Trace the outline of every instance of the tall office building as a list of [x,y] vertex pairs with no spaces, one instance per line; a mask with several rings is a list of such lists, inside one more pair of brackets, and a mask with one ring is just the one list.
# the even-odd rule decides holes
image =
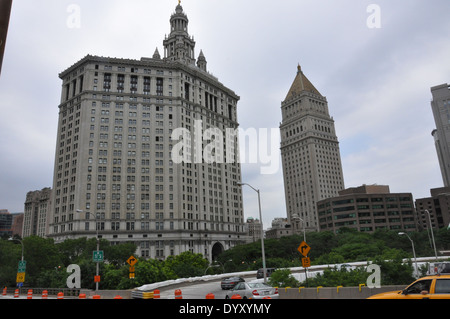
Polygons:
[[23,237],[35,236],[44,237],[48,234],[49,220],[49,215],[51,211],[52,195],[52,189],[48,188],[43,189],[38,191],[32,191],[27,193],[26,200],[24,206]]
[[445,187],[450,187],[450,85],[445,84],[430,88],[433,98],[431,105],[436,125],[436,129],[432,133],[434,138],[443,181]]
[[2,67],[4,54],[5,50],[8,31],[11,11],[12,7],[12,0],[1,0],[0,3],[0,75],[1,73]]
[[138,246],[138,256],[161,259],[187,251],[202,254],[211,260],[218,254],[245,241],[246,237],[241,190],[236,184],[241,181],[241,168],[238,160],[237,111],[238,96],[207,71],[207,61],[202,51],[195,59],[195,42],[188,32],[188,18],[179,4],[170,19],[171,32],[164,40],[164,57],[157,48],[153,57],[136,60],[87,56],[60,74],[63,82],[54,172],[54,194],[50,234],[57,241],[72,238],[95,236],[98,227],[99,237],[115,243],[134,241]]
[[281,150],[284,180],[286,205],[288,220],[296,234],[304,230],[319,230],[317,211],[317,202],[324,199],[337,196],[339,191],[345,188],[338,140],[335,129],[334,121],[329,112],[327,100],[314,86],[304,74],[299,66],[295,79],[285,99],[282,103],[281,144]]

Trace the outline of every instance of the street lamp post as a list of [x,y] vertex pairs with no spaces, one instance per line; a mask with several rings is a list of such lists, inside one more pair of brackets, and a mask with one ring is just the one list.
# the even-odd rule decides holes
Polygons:
[[433,229],[431,221],[430,212],[427,210],[424,211],[427,213],[429,221],[430,227],[431,232],[432,236],[433,245],[435,254],[436,261],[438,261],[437,254],[436,246],[435,242]]
[[418,271],[418,268],[416,256],[414,245],[414,243],[412,239],[410,238],[408,234],[403,232],[399,232],[398,235],[406,235],[411,242],[412,246],[413,254],[415,265],[415,272],[417,275]]
[[306,236],[305,221],[301,218],[300,217],[298,218],[302,221],[303,233],[304,240],[306,243]]
[[21,243],[22,249],[21,260],[23,263],[24,259],[24,246],[22,241],[18,239],[13,239],[15,238],[11,237],[7,240],[13,241],[17,241]]
[[246,183],[237,183],[237,185],[241,186],[246,185],[248,186],[255,191],[258,195],[259,214],[261,226],[261,237],[262,257],[263,267],[264,279],[264,283],[268,282],[267,281],[267,275],[265,255],[264,240],[264,235],[263,224],[261,208],[260,191],[261,190],[257,189],[250,185]]
[[[97,247],[96,245],[97,253],[99,250],[99,240],[98,225],[97,214],[96,213],[94,217],[95,223],[96,233]],[[98,278],[99,274],[99,262],[96,262],[96,275]],[[96,288],[96,292],[98,291],[99,285],[98,281],[95,282]],[[77,209],[76,212],[78,213],[82,213],[85,211]],[[94,215],[89,212],[85,212],[90,216],[92,215]]]

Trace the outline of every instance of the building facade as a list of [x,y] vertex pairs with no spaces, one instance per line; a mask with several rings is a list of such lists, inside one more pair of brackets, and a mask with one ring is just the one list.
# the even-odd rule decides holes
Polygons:
[[373,232],[379,229],[417,231],[414,209],[413,197],[411,193],[390,193],[389,186],[375,185],[364,185],[359,187],[346,189],[340,192],[339,196],[320,201],[318,203],[318,210],[320,231],[333,231],[335,234],[341,227],[352,228],[362,232]]
[[262,232],[262,224],[259,219],[256,219],[252,217],[248,217],[250,218],[247,218],[247,224],[246,224],[249,237],[249,242],[254,242],[260,240],[261,240]]
[[292,224],[289,223],[287,218],[276,218],[272,220],[272,224],[271,228],[266,231],[266,238],[269,239],[278,239],[282,237],[291,236],[292,234]]
[[317,202],[324,199],[337,196],[339,191],[345,188],[338,140],[333,119],[329,113],[327,100],[314,86],[304,74],[299,65],[297,75],[285,99],[282,103],[282,122],[280,127],[281,135],[281,151],[283,170],[287,215],[289,223],[293,226],[293,233],[301,233],[303,229],[317,231],[319,227],[317,212]]
[[23,238],[33,236],[46,237],[48,233],[49,226],[49,222],[52,204],[52,192],[51,188],[45,188],[39,191],[34,191],[27,193],[26,200],[24,206],[23,228],[22,235]]
[[69,238],[95,236],[97,229],[100,237],[115,243],[132,241],[138,245],[138,254],[143,257],[163,259],[186,251],[202,254],[211,260],[222,251],[244,242],[246,238],[241,189],[237,185],[241,180],[241,169],[238,157],[239,148],[237,132],[237,105],[240,97],[207,71],[207,61],[202,51],[195,59],[195,42],[188,32],[188,18],[179,4],[170,19],[171,32],[164,40],[164,54],[162,58],[157,48],[152,58],[136,60],[87,56],[60,74],[63,82],[54,173],[54,194],[50,236],[59,241]]
[[2,69],[4,53],[5,53],[6,43],[9,25],[11,11],[12,5],[12,0],[3,0],[1,1],[0,2],[0,75]]
[[13,220],[13,215],[6,209],[0,209],[0,237],[11,237],[13,234],[12,230]]
[[439,188],[431,189],[430,192],[431,196],[426,198],[416,199],[416,207],[417,221],[419,230],[426,229],[430,229],[430,221],[432,228],[442,228],[450,226],[450,187]]
[[22,238],[23,238],[23,231],[24,217],[24,213],[16,213],[14,214],[13,215],[12,234],[13,236],[17,236],[16,235]]
[[446,84],[437,86],[433,87],[432,86],[431,91],[433,99],[431,103],[432,110],[436,125],[436,129],[432,133],[434,139],[442,176],[444,185],[446,187],[450,187],[450,85]]

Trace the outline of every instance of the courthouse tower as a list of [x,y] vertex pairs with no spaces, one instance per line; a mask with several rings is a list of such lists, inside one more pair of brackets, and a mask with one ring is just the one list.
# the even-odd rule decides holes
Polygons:
[[345,189],[338,139],[336,135],[334,121],[329,112],[327,99],[320,93],[303,73],[299,65],[298,71],[294,81],[285,99],[282,103],[281,144],[281,150],[285,191],[286,208],[289,221],[296,233],[300,232],[304,229],[309,230],[318,230],[317,202],[326,198],[338,196],[338,191]]
[[436,129],[431,133],[434,138],[444,186],[446,187],[450,187],[450,84],[443,84],[431,88],[433,99],[431,103],[432,110],[436,125]]
[[[88,55],[60,74],[62,88],[55,162],[52,213],[49,235],[59,241],[69,238],[94,237],[98,228],[99,236],[114,243],[136,242],[139,256],[161,259],[187,251],[202,254],[211,260],[220,253],[245,241],[245,229],[241,190],[237,183],[241,182],[241,168],[238,161],[207,163],[200,158],[180,163],[174,161],[172,151],[178,142],[172,135],[176,129],[183,128],[190,132],[199,127],[203,130],[211,128],[224,132],[228,129],[237,130],[237,104],[240,98],[208,72],[205,55],[201,52],[195,59],[195,42],[188,32],[188,19],[179,3],[170,19],[170,33],[164,41],[164,57],[157,48],[152,57],[136,60],[100,57]],[[235,148],[227,149],[227,157],[237,159],[239,150],[237,136],[228,137],[234,139]]]

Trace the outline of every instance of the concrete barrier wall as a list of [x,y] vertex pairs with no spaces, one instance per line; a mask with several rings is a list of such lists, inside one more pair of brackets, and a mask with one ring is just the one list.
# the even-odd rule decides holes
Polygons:
[[[101,296],[101,299],[113,299],[118,295],[122,297],[122,299],[131,299],[131,290],[99,290],[97,294]],[[94,291],[90,291],[88,295],[87,294],[88,298],[92,298],[97,293]]]
[[330,287],[320,288],[279,288],[280,299],[365,299],[373,295],[385,292],[400,290],[404,289],[406,286],[384,286],[380,288],[356,287],[340,287],[339,289],[336,287],[328,288]]

